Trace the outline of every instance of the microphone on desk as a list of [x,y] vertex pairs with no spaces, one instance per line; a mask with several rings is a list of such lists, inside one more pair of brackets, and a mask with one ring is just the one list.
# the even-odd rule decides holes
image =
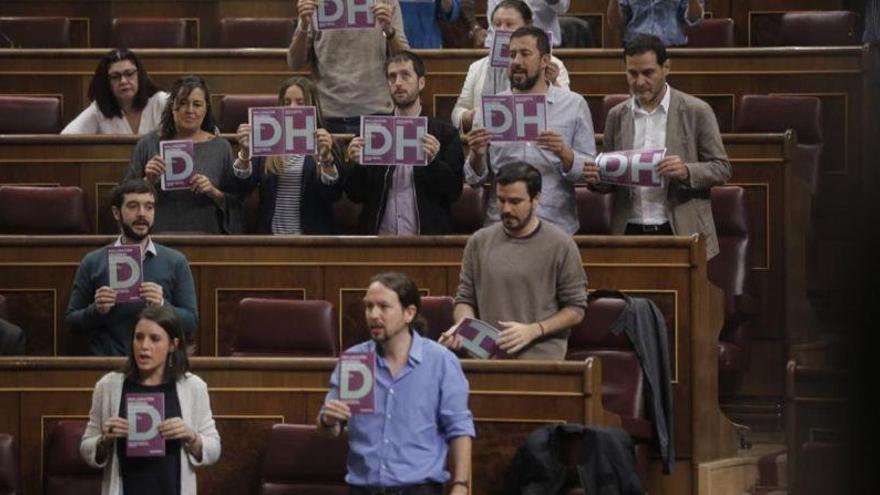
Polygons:
[[3,31],[0,31],[0,38],[5,42],[9,44],[8,48],[16,48],[16,47],[13,40],[6,35]]

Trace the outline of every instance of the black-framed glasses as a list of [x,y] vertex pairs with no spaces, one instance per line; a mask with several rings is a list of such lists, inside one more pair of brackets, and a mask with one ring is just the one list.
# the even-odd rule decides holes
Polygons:
[[134,78],[138,72],[137,69],[133,69],[120,72],[111,72],[107,74],[111,82],[119,82],[124,78],[130,80]]

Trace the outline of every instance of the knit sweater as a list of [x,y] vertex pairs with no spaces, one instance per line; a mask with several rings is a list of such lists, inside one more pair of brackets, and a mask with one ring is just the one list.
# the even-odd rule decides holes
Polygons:
[[[568,234],[548,222],[541,222],[536,231],[526,237],[518,238],[508,236],[501,222],[479,230],[469,239],[464,251],[459,286],[454,302],[471,305],[478,318],[494,325],[501,321],[513,321],[528,324],[549,318],[566,306],[585,312],[587,305],[587,280],[576,244]],[[565,357],[570,330],[566,329],[535,341],[516,355],[517,359],[561,360]]]
[[[107,250],[109,245],[86,254],[77,270],[64,322],[70,330],[88,337],[90,353],[99,356],[124,356],[128,354],[132,341],[132,333],[138,314],[145,308],[145,302],[116,304],[105,314],[98,313],[93,297],[97,289],[109,284]],[[173,307],[180,320],[182,328],[190,337],[198,323],[197,303],[192,275],[185,256],[177,251],[154,243],[157,254],[146,253],[143,263],[143,281],[156,283],[162,287],[164,303]]]

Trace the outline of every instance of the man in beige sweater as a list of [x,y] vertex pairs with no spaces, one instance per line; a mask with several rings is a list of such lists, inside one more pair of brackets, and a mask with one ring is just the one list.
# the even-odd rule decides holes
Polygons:
[[[497,344],[508,354],[518,359],[561,360],[565,358],[569,328],[582,321],[587,304],[587,280],[577,246],[569,235],[554,225],[540,220],[535,213],[541,196],[541,175],[535,167],[522,162],[515,162],[503,166],[496,176],[495,183],[498,209],[501,221],[474,233],[465,247],[454,313],[456,324],[467,317],[476,317],[502,330]],[[461,338],[449,330],[441,336],[440,343],[455,350],[461,347]]]

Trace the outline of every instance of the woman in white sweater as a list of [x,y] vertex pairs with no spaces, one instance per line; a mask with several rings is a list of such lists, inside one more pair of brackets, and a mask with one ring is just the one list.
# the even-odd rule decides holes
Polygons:
[[[482,96],[497,94],[510,88],[507,68],[490,66],[489,55],[473,62],[470,66],[459,97],[453,110],[451,118],[453,125],[462,132],[470,132],[476,111],[481,105]],[[524,26],[531,25],[533,21],[531,8],[522,0],[501,0],[492,12],[491,22],[495,30],[513,31]],[[561,60],[551,55],[551,63],[544,77],[554,85],[568,89],[570,82],[568,72]]]
[[[166,306],[151,306],[142,311],[133,333],[133,343],[124,370],[106,374],[95,386],[89,420],[80,445],[81,455],[90,466],[103,468],[102,495],[129,495],[144,494],[192,495],[198,492],[194,467],[213,464],[219,459],[221,450],[220,439],[212,416],[206,383],[189,371],[185,338],[173,309]],[[128,456],[129,417],[127,413],[130,394],[162,394],[164,404],[163,420],[158,424],[158,435],[165,440],[164,456]]]
[[155,130],[160,122],[163,109],[168,98],[168,93],[160,90],[151,80],[146,70],[134,53],[126,49],[113,49],[100,60],[89,86],[88,94],[91,104],[62,130],[60,134],[145,134]]

